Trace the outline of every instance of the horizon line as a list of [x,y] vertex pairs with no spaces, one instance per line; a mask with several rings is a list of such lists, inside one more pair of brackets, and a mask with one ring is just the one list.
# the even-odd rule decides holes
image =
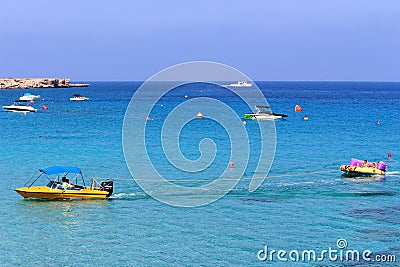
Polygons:
[[[247,80],[247,82],[355,82],[388,83],[399,83],[400,81],[400,80],[279,80],[275,79],[271,80],[249,79],[251,80]],[[0,79],[68,79],[72,82],[70,83],[83,82],[144,82],[148,80],[139,80],[135,79],[131,80],[123,79],[97,80],[89,79],[75,79],[64,77],[65,78],[57,77],[10,77],[4,78],[6,77],[0,77]],[[230,82],[234,80],[219,80],[217,81],[224,82]],[[159,82],[170,82],[173,80],[166,80],[164,81],[156,81]]]
[[[256,79],[252,80],[248,80],[248,82],[362,82],[381,83],[400,83],[400,80],[259,80]],[[73,80],[73,82],[144,82],[148,80],[146,80]],[[171,82],[170,80],[166,80],[164,81],[156,81],[159,82]],[[222,80],[220,81],[224,81],[226,80]]]

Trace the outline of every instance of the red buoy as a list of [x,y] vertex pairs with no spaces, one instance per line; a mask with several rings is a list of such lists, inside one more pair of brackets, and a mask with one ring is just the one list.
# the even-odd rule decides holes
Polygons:
[[388,158],[391,159],[392,157],[392,153],[389,152],[388,154]]
[[230,161],[229,163],[229,167],[234,167],[234,162]]
[[48,110],[47,106],[46,105],[42,105],[42,109],[44,110]]

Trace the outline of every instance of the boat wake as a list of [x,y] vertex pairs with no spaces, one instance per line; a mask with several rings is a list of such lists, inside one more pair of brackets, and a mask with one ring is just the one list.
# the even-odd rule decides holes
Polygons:
[[391,176],[400,175],[400,171],[395,171],[391,172],[386,172],[386,176]]
[[116,199],[125,200],[140,199],[145,198],[148,196],[143,192],[134,192],[130,193],[119,193],[113,194],[113,195],[108,198],[110,199]]

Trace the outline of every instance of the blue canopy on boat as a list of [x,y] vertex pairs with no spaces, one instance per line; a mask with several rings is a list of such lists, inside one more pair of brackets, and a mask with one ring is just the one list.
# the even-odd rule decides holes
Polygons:
[[76,167],[62,166],[55,166],[51,167],[43,169],[39,169],[39,171],[49,175],[63,173],[81,173],[81,171],[80,169]]

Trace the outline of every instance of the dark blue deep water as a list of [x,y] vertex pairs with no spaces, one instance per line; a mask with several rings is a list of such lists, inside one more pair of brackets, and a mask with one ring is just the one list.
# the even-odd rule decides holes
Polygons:
[[[275,122],[277,143],[275,158],[268,178],[256,192],[249,193],[245,183],[239,183],[229,194],[212,204],[195,208],[174,207],[158,202],[146,194],[132,179],[116,179],[114,194],[110,200],[67,201],[26,200],[13,191],[43,168],[55,165],[68,165],[80,167],[87,181],[92,177],[131,178],[122,149],[122,130],[125,111],[134,92],[140,86],[141,82],[91,82],[89,88],[47,89],[30,89],[29,93],[41,95],[43,99],[36,101],[35,106],[47,105],[48,110],[26,115],[0,111],[0,204],[0,265],[5,266],[262,266],[291,266],[293,261],[281,262],[275,256],[273,261],[259,261],[256,253],[266,245],[269,249],[290,251],[312,249],[319,252],[330,247],[337,249],[336,243],[339,238],[348,240],[348,249],[371,250],[373,254],[394,255],[400,260],[400,145],[400,83],[328,82],[256,82],[275,112],[288,114],[287,119]],[[213,139],[219,153],[210,167],[213,173],[223,171],[229,162],[227,152],[230,148],[229,136],[218,123],[205,119],[192,121],[181,130],[180,143],[182,155],[193,161],[200,156],[198,144],[205,137]],[[230,106],[241,116],[250,110],[233,94],[192,85],[165,96],[151,113],[152,120],[148,122],[150,134],[148,142],[161,138],[156,132],[173,107],[189,99],[204,96],[216,98]],[[382,160],[388,162],[388,172],[384,178],[360,179],[343,177],[339,169],[340,164],[347,164],[352,157],[374,161]],[[162,145],[155,143],[149,151],[151,159],[163,175],[195,180],[203,178],[208,172],[188,174],[169,169],[169,161],[162,157]],[[383,266],[383,263],[325,261],[321,262],[299,262],[305,266]],[[0,94],[0,105],[7,105],[27,90],[2,90]],[[69,96],[78,92],[90,98],[87,102],[69,102]],[[255,139],[260,138],[256,130],[256,122],[250,121],[245,126]],[[255,163],[251,161],[244,176],[254,173]],[[294,109],[297,104],[302,106],[303,112],[295,114]],[[393,154],[391,161],[386,157],[389,152]],[[200,111],[206,113],[209,107],[205,106]],[[305,115],[309,117],[308,121],[302,120]]]

